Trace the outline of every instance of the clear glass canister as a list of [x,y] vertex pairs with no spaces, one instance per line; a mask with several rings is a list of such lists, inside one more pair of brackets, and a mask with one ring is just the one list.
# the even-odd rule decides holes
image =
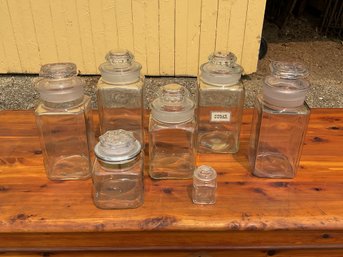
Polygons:
[[197,144],[199,153],[236,153],[239,149],[239,140],[245,92],[242,82],[240,81],[242,69],[236,62],[236,58],[234,54],[229,52],[216,52],[209,56],[209,61],[201,66],[201,73],[198,79],[199,87],[198,126],[199,127]]
[[93,179],[93,201],[98,208],[105,209],[117,209],[136,208],[143,204],[144,196],[143,171],[144,165],[144,155],[141,149],[141,145],[132,132],[121,130],[116,130],[108,131],[103,135],[99,137],[100,141],[95,147],[95,154],[97,158],[94,164],[92,177]]
[[132,53],[126,50],[110,50],[105,57],[106,62],[100,65],[99,68],[101,76],[97,85],[97,95],[100,124],[100,130],[102,134],[109,130],[123,129],[134,133],[134,135],[144,148],[143,127],[143,79],[140,75],[141,65],[135,61]]
[[293,178],[296,174],[304,139],[306,132],[310,114],[310,110],[305,101],[306,94],[309,88],[309,82],[304,78],[308,76],[308,69],[302,64],[298,63],[276,62],[270,64],[272,75],[265,78],[263,86],[263,94],[257,97],[254,110],[250,142],[249,159],[253,174],[258,177],[271,178]]
[[83,83],[81,79],[77,77],[77,69],[75,64],[71,63],[54,63],[41,66],[40,77],[36,82],[36,88],[40,94],[40,102],[35,111],[37,125],[39,130],[44,159],[45,168],[48,178],[52,180],[72,180],[89,178],[91,174],[91,154],[94,140],[94,136],[92,126],[92,114],[90,98],[84,95],[83,88]]
[[198,204],[214,204],[216,201],[216,192],[217,184],[216,179],[217,175],[215,170],[211,167],[206,165],[202,165],[195,169],[193,177],[193,186],[192,197],[193,203]]
[[192,177],[195,166],[196,148],[195,150],[196,125],[194,114],[195,103],[190,98],[190,93],[186,88],[178,84],[170,84],[161,87],[158,93],[159,97],[154,100],[151,105],[151,113],[149,123],[149,172],[151,177],[155,179],[186,179]]

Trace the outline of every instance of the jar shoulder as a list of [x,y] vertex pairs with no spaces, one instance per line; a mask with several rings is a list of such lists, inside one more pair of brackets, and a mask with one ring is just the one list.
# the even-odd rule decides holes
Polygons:
[[139,157],[135,161],[128,163],[119,165],[101,164],[97,159],[94,163],[93,168],[93,176],[106,176],[111,175],[126,176],[139,176],[143,175],[143,170],[144,164],[143,153],[141,153]]
[[66,115],[70,114],[71,115],[75,115],[90,111],[91,111],[91,98],[88,96],[84,96],[82,102],[75,106],[68,108],[62,109],[64,108],[54,108],[48,107],[43,103],[45,102],[40,102],[37,106],[35,110],[35,115],[39,116],[42,115],[54,115],[52,114],[59,115]]
[[256,106],[254,107],[261,109],[263,113],[265,113],[277,115],[300,115],[309,116],[311,112],[310,108],[306,102],[300,106],[291,108],[282,107],[272,106],[263,100],[263,96],[259,95],[256,100],[255,104]]
[[104,81],[100,78],[97,84],[97,90],[124,90],[124,89],[140,91],[143,89],[144,81],[144,80],[145,79],[141,78],[137,81],[133,83],[125,83],[111,84]]
[[160,130],[177,129],[182,130],[186,130],[195,131],[197,125],[194,117],[193,119],[182,123],[166,123],[155,120],[150,114],[149,121],[149,130],[151,131]]
[[244,85],[241,80],[237,83],[232,85],[215,85],[206,83],[201,80],[198,83],[200,93],[202,91],[209,91],[207,90],[216,91],[241,91],[243,92],[245,90]]

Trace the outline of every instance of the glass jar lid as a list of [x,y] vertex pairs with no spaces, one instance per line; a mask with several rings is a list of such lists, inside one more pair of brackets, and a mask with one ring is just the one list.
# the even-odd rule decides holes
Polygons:
[[296,79],[305,78],[309,75],[309,71],[305,65],[301,63],[295,62],[272,61],[270,64],[270,69],[273,76],[286,79]]
[[306,94],[310,86],[309,82],[307,80],[303,79],[309,75],[309,71],[303,64],[299,63],[294,63],[276,61],[271,63],[270,68],[273,76],[268,76],[264,79],[263,92],[263,96],[264,100],[271,104],[276,106],[289,107],[296,107],[301,105],[305,102]]
[[185,122],[191,120],[194,116],[195,103],[191,100],[189,91],[184,87],[178,84],[168,84],[160,88],[158,92],[158,97],[153,101],[151,105],[151,109],[152,117],[156,120],[167,123],[178,123]]
[[225,52],[217,51],[210,55],[208,59],[208,62],[201,65],[200,70],[201,70],[200,79],[209,84],[221,86],[237,84],[240,79],[243,70],[241,66],[236,63],[237,58],[233,53],[229,52]]
[[73,63],[53,63],[49,64],[46,64],[42,66],[39,74],[39,78],[35,81],[35,86],[40,94],[40,98],[44,101],[52,103],[62,103],[74,101],[83,98],[84,90],[83,85],[83,81],[77,77],[77,66]]
[[203,184],[215,186],[216,184],[216,179],[217,175],[215,170],[211,167],[206,165],[201,165],[195,169],[193,176],[194,182],[196,185]]
[[140,75],[140,71],[142,67],[139,63],[135,62],[134,55],[130,51],[126,50],[111,50],[105,55],[106,62],[100,65],[99,68],[102,78],[102,80],[108,83],[133,83],[139,80]]
[[77,66],[73,63],[49,63],[51,64],[46,64],[41,67],[39,74],[40,77],[44,78],[55,79],[62,79],[71,77],[76,76],[78,72],[77,70]]
[[114,162],[119,163],[117,162],[123,163],[127,162],[131,160],[139,154],[141,150],[141,145],[139,141],[134,137],[133,133],[125,130],[120,129],[118,130],[114,130],[108,131],[104,134],[99,137],[100,142],[96,145],[94,150],[97,157],[102,160],[106,162]]

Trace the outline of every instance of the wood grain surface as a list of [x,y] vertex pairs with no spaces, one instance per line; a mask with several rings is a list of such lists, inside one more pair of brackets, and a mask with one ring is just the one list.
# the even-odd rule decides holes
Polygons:
[[218,178],[217,203],[211,206],[193,205],[190,196],[192,180],[171,180],[157,181],[149,178],[145,168],[145,202],[142,207],[132,210],[100,210],[93,205],[91,195],[91,180],[57,182],[49,181],[45,175],[41,150],[33,114],[29,111],[4,111],[0,113],[1,120],[0,127],[0,250],[52,250],[56,249],[77,250],[98,249],[102,250],[155,249],[163,250],[172,249],[215,249],[219,250],[240,249],[293,249],[328,248],[343,249],[343,109],[315,109],[312,113],[298,173],[295,179],[264,179],[253,177],[249,170],[247,159],[248,142],[251,122],[251,110],[245,110],[241,136],[241,148],[237,154],[203,154],[197,156],[197,165],[208,164],[217,170]]
[[342,253],[338,250],[241,250],[233,250],[231,251],[171,251],[167,252],[163,251],[156,251],[138,252],[132,251],[126,252],[114,253],[109,251],[105,252],[47,252],[25,253],[7,253],[0,256],[5,257],[47,257],[51,256],[58,257],[113,257],[111,256],[120,257],[131,257],[135,256],[144,257],[155,257],[159,256],[168,257],[236,257],[266,257],[270,256],[279,257],[311,257],[315,256],[320,257],[341,257]]

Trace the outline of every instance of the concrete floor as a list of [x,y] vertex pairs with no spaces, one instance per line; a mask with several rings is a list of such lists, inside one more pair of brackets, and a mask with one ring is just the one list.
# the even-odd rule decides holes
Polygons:
[[[343,46],[341,42],[336,41],[315,41],[311,42],[270,43],[268,46],[269,50],[265,58],[259,62],[257,73],[243,76],[243,82],[246,88],[246,96],[245,107],[252,107],[256,94],[260,91],[264,76],[270,73],[268,67],[270,60],[289,60],[300,61],[308,65],[311,72],[309,79],[311,86],[307,99],[309,106],[313,108],[323,107],[328,108],[343,108]],[[8,109],[12,110],[31,109],[37,104],[39,95],[34,89],[34,80],[38,75],[0,75],[0,110],[4,110]],[[154,77],[150,78],[146,78],[145,106],[148,106],[153,94],[159,86],[174,82],[184,85],[192,91],[196,90],[196,78],[187,78]],[[95,87],[99,76],[82,76],[85,82],[85,93],[92,97],[94,109],[96,107]]]

